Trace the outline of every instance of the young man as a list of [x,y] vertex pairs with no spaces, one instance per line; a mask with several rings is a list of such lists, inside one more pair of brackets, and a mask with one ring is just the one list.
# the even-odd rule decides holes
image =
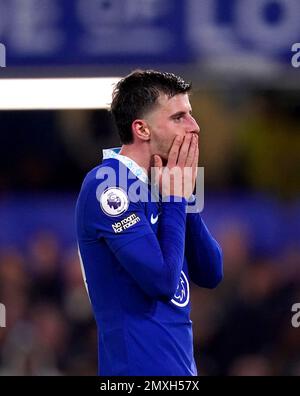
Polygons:
[[[113,375],[135,375],[188,376],[197,375],[193,354],[192,324],[190,320],[190,279],[200,287],[213,288],[222,280],[222,260],[220,248],[207,229],[199,213],[187,213],[187,202],[192,195],[195,184],[198,161],[198,140],[199,128],[192,114],[188,94],[191,86],[173,74],[153,71],[135,71],[120,81],[115,88],[111,108],[123,146],[119,149],[104,150],[103,163],[88,173],[83,183],[77,204],[76,213],[78,244],[89,295],[98,327],[99,345],[99,374],[104,376]],[[151,187],[151,166],[155,165],[156,171],[154,176],[160,193],[156,195]]]

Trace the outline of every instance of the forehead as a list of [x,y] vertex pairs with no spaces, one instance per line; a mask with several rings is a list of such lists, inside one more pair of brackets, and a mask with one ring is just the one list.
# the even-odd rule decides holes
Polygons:
[[157,112],[163,114],[169,115],[174,114],[180,111],[184,112],[188,112],[191,111],[191,107],[189,99],[189,95],[186,93],[182,93],[184,94],[178,94],[170,98],[165,94],[160,94],[160,95],[157,101],[157,107],[156,105],[153,112]]

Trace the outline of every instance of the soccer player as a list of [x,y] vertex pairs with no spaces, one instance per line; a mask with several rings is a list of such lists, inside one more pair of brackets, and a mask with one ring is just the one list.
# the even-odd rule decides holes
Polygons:
[[[215,288],[223,277],[221,249],[209,232],[199,213],[187,213],[188,201],[193,197],[198,161],[198,141],[199,127],[193,117],[189,97],[190,85],[181,78],[170,73],[137,70],[120,81],[114,89],[111,109],[123,146],[119,149],[104,150],[102,164],[89,172],[84,181],[78,199],[76,211],[77,234],[82,267],[98,329],[99,376],[124,375],[192,376],[197,374],[193,353],[192,324],[190,318],[190,280],[201,287]],[[158,191],[151,187],[155,181]],[[154,164],[156,173],[150,171]],[[183,172],[187,168],[192,172]]]

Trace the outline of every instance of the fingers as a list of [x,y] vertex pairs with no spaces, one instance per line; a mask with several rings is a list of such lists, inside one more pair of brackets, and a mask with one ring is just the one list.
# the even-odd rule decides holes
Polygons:
[[160,183],[160,179],[163,165],[161,157],[158,155],[154,155],[153,161],[154,163],[154,180],[156,185],[159,185]]
[[196,139],[195,151],[194,155],[193,162],[192,164],[193,168],[197,168],[198,167],[199,155],[199,138],[197,134]]
[[192,139],[192,134],[188,133],[190,134],[185,135],[183,142],[181,146],[178,158],[177,165],[177,166],[182,167],[188,166],[186,164],[186,163],[188,156],[190,152],[190,148]]
[[199,154],[198,138],[197,140],[196,149],[194,158],[192,166],[193,170],[193,174],[195,181],[197,177],[198,168]]
[[193,166],[196,154],[198,151],[198,135],[189,133],[185,136],[182,144],[180,150],[178,157],[177,166],[182,167],[191,167]]
[[195,157],[198,151],[198,135],[193,134],[191,138],[190,146],[188,152],[186,159],[185,166],[188,167],[193,167],[195,159]]
[[155,174],[155,184],[159,186],[159,190],[162,195],[176,195],[180,196],[182,195],[188,198],[194,190],[198,167],[199,150],[198,149],[198,135],[189,132],[185,137],[177,136],[175,138],[169,153],[167,165],[165,168],[163,165],[162,158],[157,155],[153,155],[153,162]]
[[169,153],[167,167],[172,168],[176,166],[177,165],[178,157],[179,153],[183,138],[181,137],[183,136],[176,136],[174,140],[171,148]]

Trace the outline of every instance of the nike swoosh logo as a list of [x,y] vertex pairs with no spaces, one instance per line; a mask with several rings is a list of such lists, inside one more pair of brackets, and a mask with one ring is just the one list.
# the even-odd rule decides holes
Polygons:
[[150,220],[152,225],[156,224],[158,220],[158,216],[159,217],[157,213],[157,216],[154,218],[153,214],[151,214],[151,219]]

